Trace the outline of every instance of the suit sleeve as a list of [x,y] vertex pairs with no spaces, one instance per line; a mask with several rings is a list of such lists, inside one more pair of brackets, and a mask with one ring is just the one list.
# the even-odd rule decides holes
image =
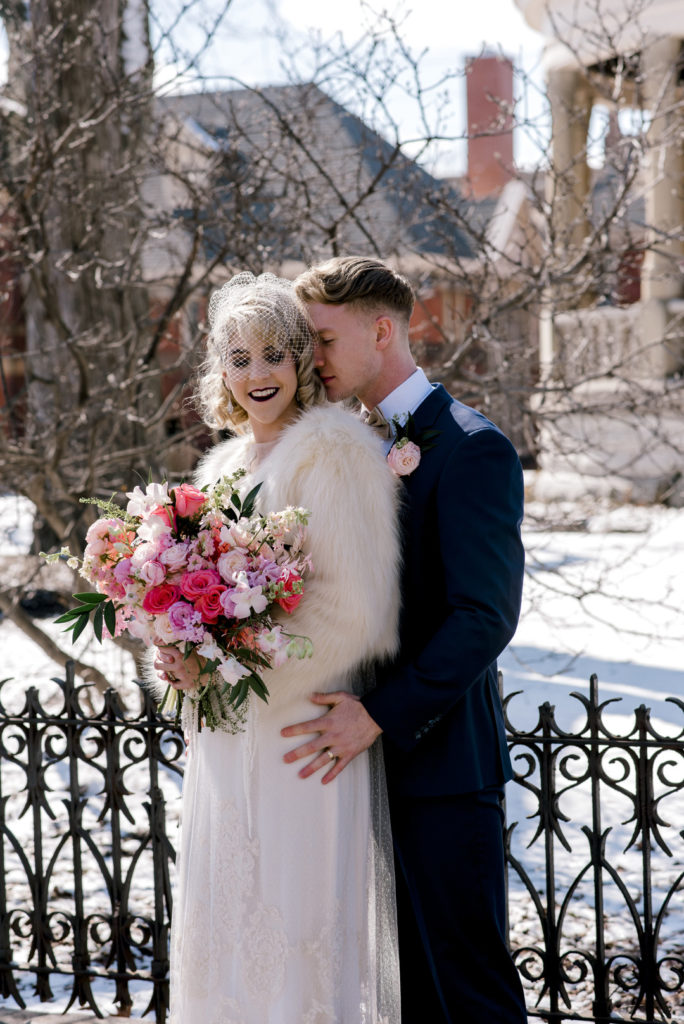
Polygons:
[[523,498],[522,472],[516,452],[508,440],[497,431],[486,429],[463,437],[446,461],[435,488],[435,536],[424,541],[426,551],[434,544],[431,557],[441,570],[446,601],[430,593],[430,569],[423,572],[421,601],[434,605],[434,628],[427,628],[424,642],[411,662],[398,666],[384,685],[362,699],[368,711],[390,739],[407,752],[416,746],[422,738],[458,701],[496,659],[514,634],[519,616],[525,555],[520,538]]

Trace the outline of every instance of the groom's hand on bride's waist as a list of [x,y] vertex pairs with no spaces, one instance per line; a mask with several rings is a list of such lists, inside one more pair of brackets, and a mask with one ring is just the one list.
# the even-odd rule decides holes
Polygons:
[[372,745],[382,731],[366,710],[359,698],[345,691],[337,691],[324,694],[316,693],[310,698],[315,705],[329,706],[330,710],[324,715],[305,722],[292,725],[281,730],[281,736],[288,738],[316,733],[314,738],[288,752],[284,757],[285,763],[292,763],[302,758],[315,755],[299,772],[300,778],[307,778],[322,769],[328,769],[322,779],[324,784],[332,781],[359,754]]

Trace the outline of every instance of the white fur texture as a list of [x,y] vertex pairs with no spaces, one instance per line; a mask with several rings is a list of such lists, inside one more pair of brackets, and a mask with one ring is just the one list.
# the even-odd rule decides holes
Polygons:
[[[339,406],[321,406],[308,411],[283,432],[277,444],[259,465],[242,490],[263,481],[257,504],[261,511],[277,511],[289,505],[306,507],[311,512],[305,548],[312,556],[313,570],[305,579],[305,593],[293,615],[277,614],[285,630],[311,638],[315,652],[311,659],[291,659],[284,665],[263,675],[274,702],[280,689],[290,696],[334,689],[360,664],[389,655],[396,650],[399,603],[399,540],[397,518],[398,482],[387,467],[380,439],[354,416]],[[205,486],[247,464],[251,455],[249,438],[239,437],[222,443],[205,455],[196,471],[196,485]]]

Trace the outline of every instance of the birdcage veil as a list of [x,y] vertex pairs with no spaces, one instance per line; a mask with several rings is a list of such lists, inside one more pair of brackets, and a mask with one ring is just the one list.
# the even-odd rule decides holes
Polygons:
[[250,272],[243,272],[235,276],[211,296],[208,308],[208,319],[211,331],[210,337],[230,380],[244,379],[270,367],[299,362],[313,351],[313,329],[306,313],[298,302],[291,282],[269,273],[264,273],[256,277]]

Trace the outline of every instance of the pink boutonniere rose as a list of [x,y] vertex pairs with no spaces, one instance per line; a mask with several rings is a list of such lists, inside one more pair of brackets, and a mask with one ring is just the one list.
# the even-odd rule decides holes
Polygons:
[[387,461],[390,468],[397,476],[407,476],[413,473],[419,465],[423,453],[434,446],[436,437],[440,434],[439,430],[429,429],[418,433],[413,417],[409,414],[402,425],[400,417],[393,417],[396,440],[387,456]]
[[419,447],[407,438],[401,438],[391,449],[387,456],[387,461],[390,468],[397,476],[405,476],[411,474],[419,465],[421,458],[421,452]]

